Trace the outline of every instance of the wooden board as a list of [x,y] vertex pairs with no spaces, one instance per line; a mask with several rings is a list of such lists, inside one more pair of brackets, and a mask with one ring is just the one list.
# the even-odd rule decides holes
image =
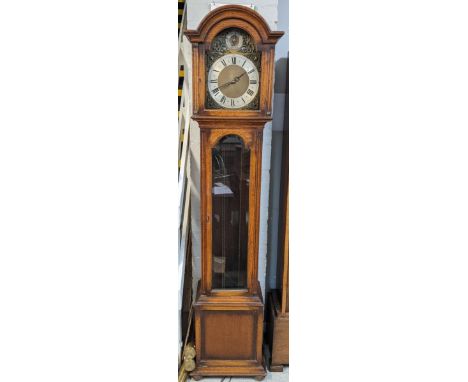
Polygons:
[[279,290],[273,290],[269,295],[268,304],[268,343],[270,352],[269,369],[272,371],[283,371],[283,365],[289,365],[289,313],[282,313],[278,298]]

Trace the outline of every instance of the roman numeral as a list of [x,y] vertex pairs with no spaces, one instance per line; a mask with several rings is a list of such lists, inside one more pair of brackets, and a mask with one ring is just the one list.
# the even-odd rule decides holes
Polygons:
[[220,101],[224,104],[226,100],[226,98],[227,97],[223,96]]
[[242,96],[241,98],[245,105],[245,101]]
[[220,72],[218,70],[214,69],[212,70],[215,72]]
[[231,58],[232,64],[236,64],[236,57],[233,57]]
[[250,80],[250,84],[257,84],[257,80]]
[[246,59],[242,65],[243,68],[246,62]]
[[213,94],[215,95],[219,92],[219,88],[216,88],[212,89]]
[[247,92],[248,95],[252,96],[254,93],[251,89],[248,89]]
[[255,70],[256,69],[252,69],[247,73],[249,74],[254,72]]
[[220,61],[222,62],[221,63],[225,66],[227,66],[227,65],[224,59]]
[[231,106],[235,106],[235,102],[234,99],[231,99]]
[[217,80],[210,80],[210,83],[217,83]]

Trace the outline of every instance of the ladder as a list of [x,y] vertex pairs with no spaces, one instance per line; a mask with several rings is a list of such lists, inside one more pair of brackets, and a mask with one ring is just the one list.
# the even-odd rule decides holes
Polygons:
[[[186,71],[191,55],[186,60],[186,53],[184,49],[184,38],[183,33],[186,28],[186,4],[185,0],[178,0],[178,202],[179,206],[178,211],[179,242],[178,251],[178,274],[179,278],[178,282],[179,328],[179,350],[181,350],[183,345],[184,340],[182,330],[182,324],[183,310],[186,304],[183,303],[186,299],[187,291],[184,296],[184,292],[188,287],[191,295],[191,279],[185,277],[187,271],[191,270],[186,267],[191,267],[191,262],[188,263],[187,258],[191,258],[190,254],[191,250],[190,207],[190,197],[191,193],[189,173],[189,144],[191,112],[191,89],[189,80]],[[181,361],[181,352],[179,351],[179,365]]]

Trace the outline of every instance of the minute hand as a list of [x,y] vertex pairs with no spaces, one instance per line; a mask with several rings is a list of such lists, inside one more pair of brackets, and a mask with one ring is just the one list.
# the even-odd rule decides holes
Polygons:
[[237,83],[240,79],[240,78],[246,74],[248,73],[244,71],[241,75],[236,76],[233,81],[235,82],[233,83]]
[[235,77],[230,81],[223,84],[218,87],[220,89],[236,83],[240,80],[240,78],[246,74],[248,73],[246,72],[242,73],[242,74]]

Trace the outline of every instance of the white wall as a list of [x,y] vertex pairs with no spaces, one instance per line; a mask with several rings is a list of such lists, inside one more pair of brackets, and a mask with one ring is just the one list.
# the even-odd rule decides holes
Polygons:
[[[223,0],[221,1],[215,1],[216,4],[232,4],[255,5],[254,9],[264,17],[272,30],[277,30],[278,14],[278,0],[239,0],[235,1],[229,0]],[[214,1],[202,0],[186,0],[187,8],[187,29],[196,29],[201,20],[203,19],[210,10],[210,5]]]
[[[201,276],[201,244],[200,209],[200,134],[197,122],[191,121],[190,150],[190,174],[192,186],[192,209],[191,213],[192,221],[192,246],[193,260],[194,294],[195,292],[197,283]],[[267,123],[264,129],[263,140],[262,169],[262,181],[261,190],[260,213],[259,252],[259,280],[263,293],[265,294],[267,251],[268,213],[270,174],[271,140],[272,134],[272,123]],[[272,30],[277,30],[278,16],[278,0],[272,0],[236,1],[222,0],[221,4],[244,4],[248,5],[252,4],[255,6],[255,10],[263,16]],[[203,18],[210,10],[210,5],[213,1],[203,0],[187,0],[187,29],[196,29]],[[183,46],[186,50],[190,44],[187,41],[188,46]]]

